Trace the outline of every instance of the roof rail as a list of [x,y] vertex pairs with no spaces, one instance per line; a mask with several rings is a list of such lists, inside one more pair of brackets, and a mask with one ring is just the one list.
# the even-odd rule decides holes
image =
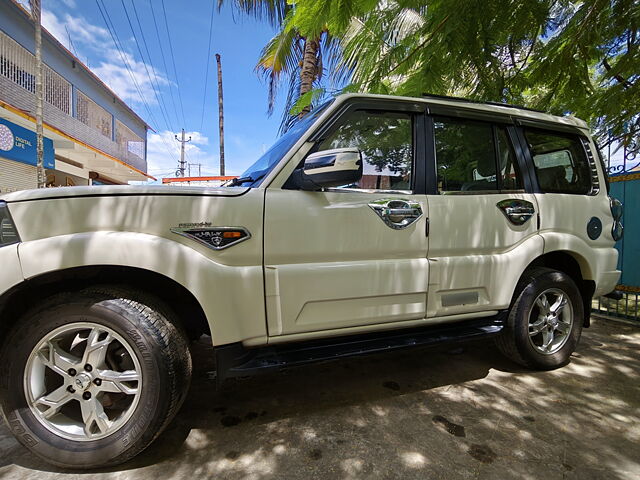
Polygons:
[[539,113],[548,113],[541,110],[531,108],[523,106],[504,103],[491,101],[485,101],[475,100],[459,97],[426,93],[422,93],[422,97],[429,98],[441,99],[460,102],[463,103],[471,103],[491,105],[512,108],[514,108],[531,111]]

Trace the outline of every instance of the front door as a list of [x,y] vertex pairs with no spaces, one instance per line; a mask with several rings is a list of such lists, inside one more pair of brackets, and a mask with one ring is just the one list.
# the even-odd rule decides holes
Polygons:
[[357,184],[315,192],[274,188],[267,188],[265,206],[264,253],[266,298],[269,336],[274,336],[323,331],[344,334],[384,327],[393,322],[411,323],[425,318],[427,306],[428,266],[427,255],[428,245],[427,228],[428,208],[423,188],[424,164],[415,151],[424,151],[415,144],[425,140],[415,133],[424,127],[422,116],[400,111],[376,111],[355,109],[343,115],[334,128],[315,144],[311,152],[356,146],[362,153],[364,175]]

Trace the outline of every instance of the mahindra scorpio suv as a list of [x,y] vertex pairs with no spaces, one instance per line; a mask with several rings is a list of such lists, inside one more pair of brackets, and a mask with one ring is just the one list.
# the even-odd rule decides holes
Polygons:
[[113,186],[48,189],[0,194],[0,401],[5,421],[20,443],[56,466],[82,468],[112,465],[126,461],[147,447],[171,421],[185,397],[192,373],[188,341],[209,334],[216,359],[217,379],[345,356],[455,340],[491,337],[510,359],[532,369],[554,369],[568,362],[588,321],[592,297],[612,293],[619,277],[614,242],[622,236],[622,205],[608,196],[607,176],[585,122],[509,106],[435,97],[415,98],[343,94],[300,120],[242,175],[221,188]]

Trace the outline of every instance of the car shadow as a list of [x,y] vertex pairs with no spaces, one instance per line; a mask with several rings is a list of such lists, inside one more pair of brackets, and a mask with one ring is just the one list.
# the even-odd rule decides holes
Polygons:
[[[523,478],[531,468],[549,478],[586,478],[595,470],[594,478],[628,478],[630,469],[639,468],[638,425],[640,363],[637,328],[605,325],[599,322],[584,334],[579,348],[566,367],[550,372],[530,372],[504,358],[489,341],[413,349],[328,362],[262,375],[227,380],[218,392],[210,375],[214,367],[210,344],[205,336],[193,344],[194,374],[191,389],[179,414],[158,439],[139,456],[118,467],[91,471],[92,479],[137,475],[209,478],[308,478],[328,475],[334,478],[424,478],[426,473],[439,478],[460,478],[496,468],[500,478]],[[3,455],[1,464],[39,471],[38,478],[47,478],[47,472],[63,473],[16,446]]]

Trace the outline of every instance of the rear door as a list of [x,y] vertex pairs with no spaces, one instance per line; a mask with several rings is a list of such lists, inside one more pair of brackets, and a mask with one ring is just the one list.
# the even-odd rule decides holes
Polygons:
[[522,153],[510,118],[492,120],[471,118],[458,110],[451,115],[432,115],[429,120],[431,143],[428,152],[431,162],[432,179],[428,200],[430,212],[429,261],[430,265],[429,306],[428,317],[476,315],[489,315],[508,307],[514,287],[522,272],[531,261],[542,253],[543,243],[538,233],[538,208]]
[[316,192],[269,187],[266,191],[264,245],[265,281],[269,336],[321,334],[342,334],[381,328],[390,324],[418,322],[425,319],[428,286],[427,235],[428,207],[424,190],[424,134],[424,115],[391,108],[352,108],[337,119],[335,125],[315,143],[310,152],[347,147],[360,149],[364,160],[364,177],[356,184]]

